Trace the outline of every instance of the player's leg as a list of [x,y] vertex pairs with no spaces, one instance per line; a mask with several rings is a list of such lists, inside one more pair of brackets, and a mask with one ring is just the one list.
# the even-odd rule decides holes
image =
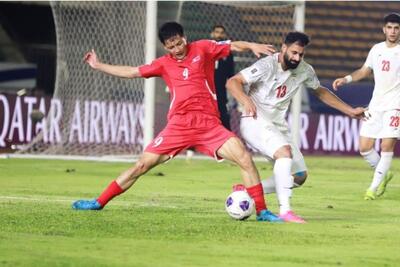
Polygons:
[[[291,144],[291,149],[292,157],[293,161],[292,162],[292,166],[291,170],[292,176],[290,180],[292,186],[289,195],[289,200],[291,200],[294,188],[299,187],[304,184],[308,176],[307,169],[304,158],[302,154],[299,149],[295,145]],[[280,216],[284,221],[298,223],[305,223],[305,220],[295,213],[294,213],[292,208],[289,205],[289,209],[285,214],[285,210],[280,212]]]
[[307,168],[304,157],[300,150],[296,145],[292,144],[291,144],[293,159],[292,170],[291,170],[294,182],[293,183],[293,188],[296,188],[301,186],[305,183],[308,176]]
[[235,162],[240,168],[243,177],[244,177],[243,181],[245,186],[248,187],[253,186],[259,183],[260,181],[258,172],[252,159],[251,154],[247,151],[242,143],[239,138],[235,137],[230,137],[217,151],[218,156],[231,161]]
[[262,221],[279,222],[283,221],[267,210],[261,183],[259,177],[259,175],[251,156],[237,136],[221,125],[219,121],[216,121],[215,125],[207,124],[207,128],[201,131],[202,132],[193,139],[196,140],[195,150],[210,156],[214,156],[218,160],[225,158],[226,159],[235,162],[240,168],[243,181],[249,194],[255,202],[257,214],[257,220]]
[[274,177],[277,196],[280,208],[280,215],[285,214],[291,210],[290,205],[290,198],[292,194],[293,180],[291,173],[292,161],[292,157],[291,148],[289,144],[288,144],[281,147],[273,154],[275,162],[273,169],[273,175]]
[[130,168],[121,174],[116,180],[119,186],[125,191],[131,187],[137,180],[141,176],[154,167],[170,159],[170,156],[166,155],[162,155],[146,152],[144,152],[141,157],[132,168]]
[[[381,123],[378,118],[379,118],[383,115],[381,113],[373,112],[370,118],[366,121],[363,121],[361,127],[360,132],[359,147],[361,155],[368,164],[374,169],[375,169],[378,164],[380,160],[380,156],[374,147],[375,142],[375,138],[379,132]],[[371,185],[367,190],[364,196],[364,200],[372,200],[376,198],[376,188],[373,190],[371,190]]]
[[[285,140],[283,136],[279,131],[272,123],[261,118],[253,119],[255,118],[242,118],[241,123],[241,133],[243,137],[250,146],[261,153],[265,156],[272,159],[275,152],[280,148],[289,144]],[[280,160],[274,164],[274,175],[275,177],[277,172],[281,176],[288,172],[289,178],[281,180],[278,183],[280,189],[283,184],[286,184],[288,179],[290,179],[290,172],[291,158],[290,158]],[[270,185],[274,185],[274,189],[276,192],[276,180],[269,180]],[[264,186],[263,192],[266,193]]]
[[[259,152],[269,160],[273,160],[272,157],[272,153],[267,152],[267,143],[271,136],[269,129],[273,128],[272,124],[265,121],[260,118],[255,119],[253,118],[247,117],[241,119],[240,126],[241,135],[245,140],[248,146],[249,146],[254,150]],[[275,182],[272,176],[272,179],[267,179],[262,182],[264,194],[275,192]],[[235,185],[233,189],[238,190],[243,189],[240,185]],[[268,124],[270,127],[265,126]]]
[[97,199],[89,200],[79,200],[73,203],[72,208],[79,210],[99,210],[103,208],[110,200],[129,189],[137,180],[139,177],[155,166],[169,159],[169,156],[165,155],[160,155],[148,152],[144,152],[141,157],[134,166],[128,169],[118,176],[117,179],[112,181],[108,186],[100,195]]
[[[303,156],[301,152],[298,148],[298,147],[292,144],[291,145],[291,149],[293,158],[292,167],[291,171],[293,179],[293,188],[296,188],[302,186],[305,182],[308,176],[306,164]],[[276,188],[274,175],[272,174],[271,176],[266,179],[262,179],[263,189],[265,194],[274,193],[276,193]]]
[[[375,170],[380,160],[380,156],[374,147],[375,141],[375,140],[376,139],[363,136],[360,136],[359,140],[359,144],[360,154],[369,165]],[[374,200],[376,197],[376,189],[379,184],[379,181],[372,181],[371,185],[369,187],[366,191],[364,197],[365,200]],[[374,184],[377,183],[377,185]]]
[[[167,125],[150,144],[146,147],[145,151],[135,165],[127,170],[117,177],[118,178],[110,183],[110,184],[97,199],[91,200],[80,200],[73,203],[73,208],[81,210],[102,209],[111,199],[129,189],[136,181],[139,177],[155,166],[169,159],[181,151],[182,149],[187,148],[187,143],[180,129],[175,129],[174,125],[168,124]],[[183,137],[178,140],[175,136]]]
[[360,153],[361,155],[364,159],[371,167],[375,169],[379,162],[380,158],[379,153],[375,150],[374,146],[375,142],[375,138],[371,138],[363,136],[360,136],[359,141],[359,145]]
[[[375,111],[371,113],[371,118],[363,123],[360,132],[360,152],[375,170],[373,178],[364,198],[367,200],[371,200],[376,198],[376,196],[381,195],[385,192],[387,184],[392,178],[393,176],[389,170],[393,156],[393,152],[396,141],[400,136],[400,128],[393,124],[393,118],[399,116],[400,112],[397,110],[390,110],[379,112]],[[377,152],[373,150],[374,138],[378,138],[382,139],[381,146],[381,155],[379,156]]]
[[378,196],[383,195],[386,190],[386,186],[393,177],[393,174],[389,171],[393,156],[393,152],[396,142],[396,138],[383,138],[381,144],[381,155],[377,163],[376,162],[373,178],[370,185],[365,194],[364,199],[367,200],[374,200]]
[[273,156],[275,160],[273,171],[278,202],[280,207],[279,217],[287,222],[302,223],[306,223],[301,217],[297,215],[293,212],[290,204],[290,200],[292,195],[292,191],[294,183],[294,178],[291,174],[292,167],[293,161],[293,157],[291,148],[292,147],[288,144],[281,147],[275,152]]
[[379,180],[381,181],[378,186],[376,190],[376,196],[381,196],[385,193],[387,185],[392,178],[393,178],[393,174],[389,171],[393,157],[393,153],[397,140],[400,139],[400,131],[398,119],[400,118],[400,109],[385,111],[382,117],[382,130],[379,136],[382,140],[381,145],[381,158],[375,170],[374,177],[373,181],[378,182]]
[[[371,117],[367,121],[363,121],[360,130],[360,142],[359,140],[360,153],[368,164],[374,169],[374,175],[371,183],[365,194],[364,199],[367,200],[374,200],[377,195],[377,189],[384,179],[385,175],[382,172],[382,166],[386,166],[389,158],[391,162],[390,152],[388,156],[383,149],[380,156],[374,148],[376,138],[389,137],[387,136],[396,137],[396,131],[390,125],[390,118],[395,111],[388,111],[384,112],[378,111],[370,111]],[[386,188],[387,180],[386,184],[383,184],[380,191],[380,196]],[[389,174],[388,179],[390,175],[386,169],[385,174]],[[380,165],[379,170],[376,166]],[[381,156],[385,157],[383,160]]]
[[[300,171],[298,172],[292,172],[293,182],[293,189],[302,186],[305,182],[308,176],[308,175],[307,171]],[[261,181],[263,186],[263,189],[265,194],[276,193],[276,188],[275,179],[274,175],[271,175],[271,176]],[[235,188],[241,189],[240,186],[236,186]]]
[[[265,194],[276,193],[276,188],[275,179],[274,175],[271,176],[263,180],[262,181],[263,189]],[[292,173],[293,181],[293,189],[302,186],[306,180],[308,176],[308,174],[306,171],[302,171],[300,172]]]
[[194,155],[194,151],[193,148],[188,148],[186,151],[186,161],[187,163],[191,163],[191,161]]
[[281,221],[277,216],[273,214],[267,209],[264,197],[262,186],[260,181],[259,174],[250,154],[246,149],[240,139],[236,137],[231,137],[216,151],[218,156],[222,157],[235,163],[239,166],[244,184],[248,193],[253,199],[255,203],[257,215],[257,220],[262,221],[279,222]]
[[386,186],[393,177],[393,174],[389,171],[392,161],[394,148],[397,140],[396,138],[383,138],[381,144],[381,157],[375,169],[374,176],[369,190],[376,192],[376,196],[382,196],[386,190]]
[[[291,174],[292,165],[293,161],[292,148],[287,136],[287,130],[282,125],[282,132],[278,127],[278,126],[269,121],[262,119],[244,118],[241,122],[241,131],[242,135],[248,144],[268,158],[274,159],[273,178],[268,180],[263,183],[263,189],[264,193],[273,191],[272,187],[274,185],[280,207],[280,216],[287,215],[294,219],[295,216],[291,210],[290,201],[293,185],[293,177]],[[298,222],[304,222],[299,216],[297,220],[291,220]]]
[[394,110],[390,110],[383,112],[383,115],[381,119],[382,124],[382,128],[378,136],[378,137],[382,139],[381,146],[381,158],[375,170],[373,182],[374,182],[374,187],[381,180],[376,190],[376,195],[380,196],[384,194],[388,183],[393,178],[393,174],[389,171],[393,156],[393,152],[398,138],[400,140],[400,129],[398,120],[400,117],[400,112],[399,108]]

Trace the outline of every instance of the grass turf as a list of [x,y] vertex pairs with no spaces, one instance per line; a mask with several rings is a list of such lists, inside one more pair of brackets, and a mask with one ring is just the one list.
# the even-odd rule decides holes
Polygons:
[[[230,193],[231,185],[240,182],[238,168],[228,163],[218,164],[212,161],[193,161],[190,165],[182,160],[175,160],[154,169],[140,179],[129,191],[115,199],[102,211],[78,212],[70,208],[72,201],[79,198],[92,198],[98,195],[113,178],[129,166],[128,164],[69,161],[14,159],[0,159],[0,266],[183,266],[399,266],[400,255],[395,252],[400,245],[400,175],[400,165],[397,158],[393,162],[394,178],[389,185],[385,195],[374,201],[363,201],[363,195],[371,180],[372,171],[361,158],[309,157],[307,161],[309,172],[309,179],[303,187],[295,190],[292,202],[293,208],[309,222],[305,225],[264,223],[255,221],[255,216],[244,222],[231,220],[224,210],[225,197]],[[263,178],[271,174],[271,166],[267,163],[257,163]],[[275,195],[267,195],[269,206],[273,211],[277,211]]]

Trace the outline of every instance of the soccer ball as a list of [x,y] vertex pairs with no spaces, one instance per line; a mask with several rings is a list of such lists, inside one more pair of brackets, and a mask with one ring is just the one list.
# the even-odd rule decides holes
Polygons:
[[228,214],[233,218],[237,220],[245,220],[251,216],[251,215],[254,211],[254,202],[252,198],[250,197],[246,191],[235,191],[230,194],[227,198],[225,204],[225,208]]

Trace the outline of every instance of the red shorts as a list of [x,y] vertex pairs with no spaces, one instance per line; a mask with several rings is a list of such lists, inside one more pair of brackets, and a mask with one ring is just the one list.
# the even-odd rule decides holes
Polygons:
[[216,151],[231,137],[236,137],[236,135],[223,127],[218,117],[205,114],[191,113],[192,114],[178,115],[174,115],[169,121],[167,125],[150,144],[146,147],[145,152],[149,152],[161,155],[168,155],[172,158],[181,151],[189,148],[193,148],[197,151],[215,158],[220,159],[217,155]]

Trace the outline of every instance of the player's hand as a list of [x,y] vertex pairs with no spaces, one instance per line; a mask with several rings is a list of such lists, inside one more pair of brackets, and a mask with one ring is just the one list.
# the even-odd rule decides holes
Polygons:
[[250,117],[257,118],[257,110],[255,105],[251,99],[247,99],[243,104],[243,110],[241,118],[242,117]]
[[335,80],[332,84],[333,89],[336,91],[339,89],[337,88],[343,85],[346,84],[346,79],[344,78],[339,78]]
[[84,62],[88,64],[94,69],[96,69],[99,63],[99,61],[95,52],[93,48],[92,50],[86,53],[83,59]]
[[353,108],[351,113],[349,115],[350,117],[358,119],[367,120],[369,119],[370,115],[367,109],[366,108],[358,107],[357,108]]
[[256,56],[258,58],[263,54],[267,55],[271,55],[277,51],[273,45],[266,44],[262,44],[254,43],[254,44],[251,49],[252,51]]

